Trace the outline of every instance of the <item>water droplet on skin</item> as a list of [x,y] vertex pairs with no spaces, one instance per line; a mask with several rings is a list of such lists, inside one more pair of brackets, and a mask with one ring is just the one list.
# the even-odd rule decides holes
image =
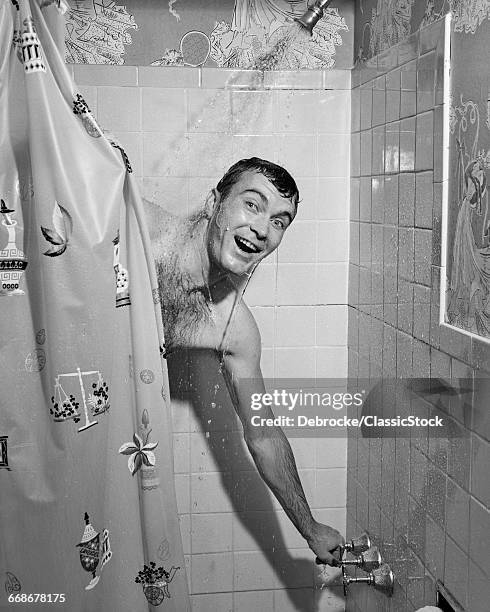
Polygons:
[[213,421],[210,419],[206,422],[209,424]]
[[211,402],[211,408],[215,409],[216,408],[216,404],[215,402]]
[[205,436],[208,440],[210,436],[210,433],[209,432],[205,432]]

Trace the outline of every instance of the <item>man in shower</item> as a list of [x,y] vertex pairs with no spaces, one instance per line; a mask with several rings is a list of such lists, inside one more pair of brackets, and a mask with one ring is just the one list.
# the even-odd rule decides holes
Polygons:
[[[265,388],[260,368],[261,340],[257,325],[250,311],[241,298],[246,285],[255,267],[278,247],[297,212],[299,194],[295,181],[284,168],[265,160],[253,158],[239,161],[230,168],[208,196],[203,208],[188,217],[174,217],[158,206],[146,202],[146,209],[158,277],[167,355],[180,348],[216,352],[235,409],[242,423],[244,438],[258,471],[310,548],[323,563],[337,565],[336,554],[343,540],[339,532],[314,520],[303,490],[289,442],[280,427],[255,427],[251,425],[250,388],[246,391],[239,383],[240,379],[255,379],[253,393],[265,393]],[[274,418],[271,407],[263,407],[261,417]]]

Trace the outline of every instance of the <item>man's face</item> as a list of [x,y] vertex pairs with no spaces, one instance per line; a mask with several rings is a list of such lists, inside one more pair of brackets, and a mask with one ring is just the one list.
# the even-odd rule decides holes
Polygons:
[[278,247],[287,228],[293,220],[296,213],[296,207],[289,198],[284,198],[263,174],[253,171],[246,171],[241,175],[223,201],[218,194],[214,211],[210,222],[208,250],[211,261],[222,269],[240,276],[250,272],[253,267]]

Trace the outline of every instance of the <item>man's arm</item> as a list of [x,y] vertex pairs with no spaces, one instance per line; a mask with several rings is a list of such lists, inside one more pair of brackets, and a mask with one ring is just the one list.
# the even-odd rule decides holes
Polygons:
[[[319,559],[331,565],[337,564],[332,552],[345,542],[339,532],[314,520],[303,490],[290,444],[280,427],[272,426],[257,427],[251,425],[251,393],[266,393],[260,366],[261,344],[259,331],[253,317],[246,306],[241,304],[236,315],[229,338],[229,350],[224,359],[225,369],[224,373],[234,406],[243,426],[244,438],[254,461],[261,476],[274,494],[290,519]],[[275,418],[269,406],[263,406],[259,415],[264,418]],[[243,384],[243,379],[254,379],[254,388]]]

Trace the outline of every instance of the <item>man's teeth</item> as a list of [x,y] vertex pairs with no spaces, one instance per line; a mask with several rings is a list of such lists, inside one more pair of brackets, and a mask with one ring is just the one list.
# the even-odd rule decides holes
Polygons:
[[239,244],[243,245],[254,252],[258,252],[260,250],[254,244],[247,240],[241,237],[237,237],[236,240],[237,240]]

